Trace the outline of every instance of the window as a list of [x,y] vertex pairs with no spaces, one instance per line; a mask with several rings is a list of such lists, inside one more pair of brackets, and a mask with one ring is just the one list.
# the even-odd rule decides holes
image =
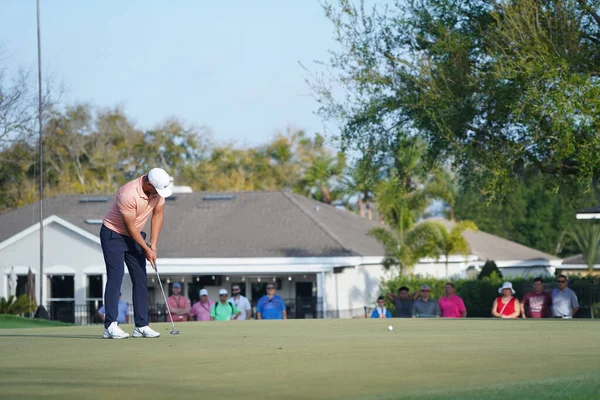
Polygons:
[[103,288],[102,275],[88,275],[87,279],[88,283],[87,288],[87,299],[103,299]]
[[27,293],[27,275],[19,275],[17,276],[17,280],[16,295],[17,297]]
[[100,317],[98,315],[98,310],[102,307],[103,303],[103,282],[102,275],[87,275],[87,296],[86,301],[87,305],[86,310],[87,314],[86,318],[93,323],[98,323],[102,322]]
[[48,276],[48,293],[50,309],[50,315],[53,320],[74,323],[75,321],[74,282],[74,276],[70,275],[55,275],[53,276]]

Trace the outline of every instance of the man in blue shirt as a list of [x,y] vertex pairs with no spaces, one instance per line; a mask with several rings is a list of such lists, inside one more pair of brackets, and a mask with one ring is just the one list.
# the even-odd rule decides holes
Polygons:
[[275,294],[275,288],[274,284],[267,284],[267,294],[259,299],[256,310],[256,315],[258,320],[265,319],[263,320],[278,319],[287,319],[286,307],[283,299]]
[[[128,312],[129,307],[127,302],[121,300],[121,292],[119,295],[118,309],[118,313],[117,322],[120,324],[124,324],[129,323],[129,319]],[[105,306],[103,305],[98,311],[100,317],[104,322],[105,318]]]

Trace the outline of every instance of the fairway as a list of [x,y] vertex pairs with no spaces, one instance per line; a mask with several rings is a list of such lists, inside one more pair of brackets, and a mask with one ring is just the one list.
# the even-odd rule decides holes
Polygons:
[[[2,398],[107,398],[300,399],[477,399],[509,398],[546,399],[594,399],[600,391],[600,323],[588,320],[386,320],[328,320],[255,321],[215,323],[184,323],[176,325],[182,335],[168,335],[170,324],[154,324],[163,337],[156,339],[102,340],[102,326],[17,329],[0,329],[0,385]],[[394,325],[394,331],[386,329],[390,323]],[[123,328],[131,334],[132,325]]]

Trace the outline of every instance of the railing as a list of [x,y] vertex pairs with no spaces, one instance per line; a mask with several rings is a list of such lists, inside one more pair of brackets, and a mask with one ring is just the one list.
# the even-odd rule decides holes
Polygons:
[[[53,320],[72,323],[80,325],[103,324],[102,319],[98,313],[98,309],[102,304],[96,301],[85,304],[75,304],[74,301],[61,301],[57,302],[52,302],[46,306],[49,316]],[[308,298],[284,299],[286,306],[288,319],[302,319],[323,318],[322,305],[322,298],[310,297]],[[167,313],[167,309],[165,304],[158,303],[149,305],[149,322],[170,322]],[[128,314],[130,323],[133,323],[133,305],[129,304]],[[253,315],[255,315],[257,301],[252,301],[251,304],[253,311]],[[332,317],[331,313],[327,313],[327,317]]]

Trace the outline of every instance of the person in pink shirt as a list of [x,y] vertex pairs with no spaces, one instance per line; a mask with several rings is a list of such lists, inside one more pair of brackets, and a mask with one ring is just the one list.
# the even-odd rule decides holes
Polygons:
[[200,300],[193,305],[189,313],[189,317],[195,317],[197,321],[210,321],[210,311],[212,306],[215,302],[210,301],[208,297],[208,293],[206,289],[201,289],[199,293],[200,293]]
[[[188,314],[190,310],[190,302],[188,298],[181,295],[181,285],[179,282],[175,282],[172,286],[172,290],[173,294],[169,297],[167,301],[170,309],[173,321],[177,321],[181,322],[188,321]],[[167,318],[167,322],[171,319]]]
[[454,294],[455,289],[452,283],[448,282],[445,286],[445,295],[439,300],[438,304],[443,318],[465,318],[467,314],[466,308],[462,299],[458,296]]

